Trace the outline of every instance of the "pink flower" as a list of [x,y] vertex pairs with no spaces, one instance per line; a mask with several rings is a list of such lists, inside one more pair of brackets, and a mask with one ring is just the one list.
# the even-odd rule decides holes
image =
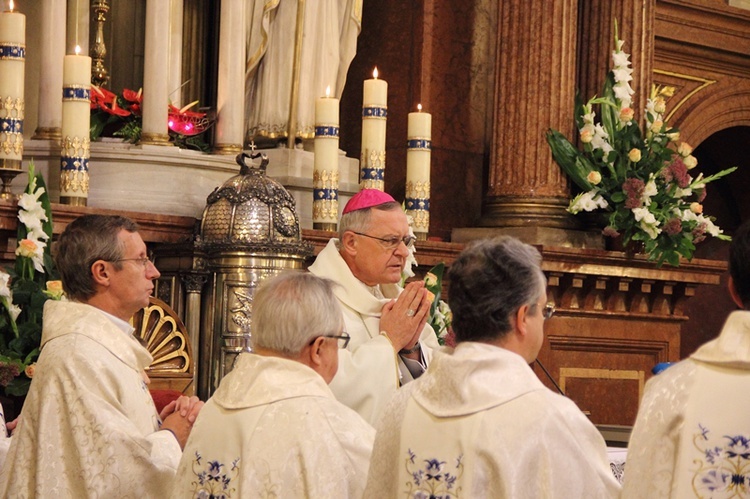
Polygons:
[[637,208],[641,206],[641,199],[645,186],[644,182],[642,180],[635,178],[628,178],[622,185],[623,190],[628,198],[624,206],[629,209]]
[[26,366],[24,370],[24,374],[29,378],[33,378],[35,372],[36,364],[37,363],[33,363],[27,366]]
[[602,231],[602,234],[607,237],[616,237],[620,236],[620,233],[614,228],[610,226],[606,226]]
[[665,180],[668,182],[673,181],[681,188],[687,188],[690,183],[690,177],[688,173],[688,170],[681,158],[676,158],[669,166],[667,170],[670,175],[664,175]]
[[706,237],[705,233],[707,227],[705,223],[701,223],[692,231],[693,241],[694,243],[698,243],[703,241]]
[[678,218],[672,218],[664,225],[663,230],[666,234],[671,235],[676,235],[682,233],[682,221]]

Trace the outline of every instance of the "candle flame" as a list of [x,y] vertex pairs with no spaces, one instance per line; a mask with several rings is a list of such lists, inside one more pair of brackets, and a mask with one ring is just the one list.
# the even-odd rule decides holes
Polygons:
[[9,2],[9,9],[11,13],[14,9],[14,2],[15,1],[11,0]]
[[378,72],[377,67],[375,67],[373,73],[373,78],[376,79],[378,78]]
[[75,53],[76,55],[80,55],[81,51],[81,47],[78,45],[76,45],[75,48]]
[[326,98],[329,98],[330,96],[330,85],[328,85],[326,89]]
[[419,113],[420,112],[422,111],[422,106],[420,102],[417,107]]

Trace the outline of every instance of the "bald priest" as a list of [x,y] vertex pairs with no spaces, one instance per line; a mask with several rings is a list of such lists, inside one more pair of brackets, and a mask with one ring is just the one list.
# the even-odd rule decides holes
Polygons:
[[431,302],[431,295],[420,281],[411,282],[403,288],[399,285],[403,269],[414,243],[406,216],[401,207],[390,195],[376,189],[364,189],[352,197],[345,207],[339,225],[339,239],[332,238],[309,269],[316,276],[328,278],[339,284],[334,291],[342,307],[346,331],[352,336],[348,348],[340,351],[338,372],[329,386],[338,400],[356,411],[371,424],[375,424],[384,407],[400,386],[419,377],[426,369],[434,349],[439,347],[435,333],[427,323]]

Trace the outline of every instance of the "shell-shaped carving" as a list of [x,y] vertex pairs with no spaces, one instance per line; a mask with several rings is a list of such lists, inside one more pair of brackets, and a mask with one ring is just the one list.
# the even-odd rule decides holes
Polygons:
[[155,297],[151,297],[149,306],[137,312],[130,321],[135,329],[134,335],[141,338],[154,359],[148,370],[150,375],[185,373],[191,374],[194,370],[191,362],[192,354],[186,328],[174,310],[164,302]]

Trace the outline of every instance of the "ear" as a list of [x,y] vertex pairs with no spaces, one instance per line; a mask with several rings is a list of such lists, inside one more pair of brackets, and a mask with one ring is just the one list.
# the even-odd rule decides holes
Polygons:
[[309,351],[309,355],[310,367],[317,371],[319,367],[323,365],[324,361],[323,357],[324,353],[323,345],[326,338],[322,337],[318,337],[310,347]]
[[735,303],[740,309],[744,309],[744,306],[742,302],[736,289],[736,287],[732,277],[729,276],[728,284],[728,288],[730,296]]
[[525,337],[528,331],[527,318],[529,314],[530,306],[527,304],[520,307],[517,312],[515,317],[516,321],[516,328],[517,333],[521,335],[521,337]]
[[110,277],[111,269],[104,260],[98,260],[93,263],[91,267],[91,271],[94,281],[97,285],[108,286],[110,281]]
[[352,232],[346,231],[340,241],[341,245],[341,250],[349,255],[356,255],[357,251],[357,240],[356,235]]

